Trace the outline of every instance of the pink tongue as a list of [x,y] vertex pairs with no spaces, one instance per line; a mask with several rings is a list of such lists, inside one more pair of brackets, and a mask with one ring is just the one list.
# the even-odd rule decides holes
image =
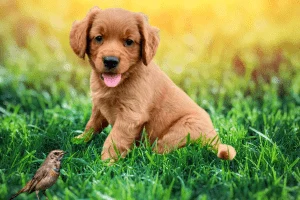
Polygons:
[[105,82],[106,86],[111,87],[116,87],[119,83],[121,80],[121,74],[104,74],[106,73],[102,74],[103,80],[104,78],[104,84]]

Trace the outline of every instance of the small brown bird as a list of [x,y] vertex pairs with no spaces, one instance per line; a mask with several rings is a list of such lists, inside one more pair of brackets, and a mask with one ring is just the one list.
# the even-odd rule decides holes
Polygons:
[[38,194],[41,189],[42,193],[46,196],[46,199],[48,199],[45,193],[45,190],[52,186],[57,180],[60,174],[61,162],[61,160],[66,152],[65,152],[61,150],[52,150],[48,155],[46,159],[39,169],[37,171],[32,179],[18,192],[11,197],[10,200],[15,198],[16,197],[21,193],[26,192],[31,193],[35,191],[36,193],[37,198],[39,199],[39,195]]

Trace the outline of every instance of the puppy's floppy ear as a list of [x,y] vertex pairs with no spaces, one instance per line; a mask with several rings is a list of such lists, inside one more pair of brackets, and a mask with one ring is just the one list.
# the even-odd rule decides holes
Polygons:
[[155,27],[150,26],[145,15],[141,13],[137,13],[137,20],[139,29],[141,36],[141,48],[142,60],[144,65],[148,65],[153,58],[155,54],[158,47],[159,41],[159,34],[158,36],[159,29],[158,29]]
[[86,17],[83,20],[74,22],[70,33],[70,43],[71,47],[75,53],[75,54],[84,59],[87,47],[87,38],[95,16],[100,10],[98,7],[93,7],[88,13]]

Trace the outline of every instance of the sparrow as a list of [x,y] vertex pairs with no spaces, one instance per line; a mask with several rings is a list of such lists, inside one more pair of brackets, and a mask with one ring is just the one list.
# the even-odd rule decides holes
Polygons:
[[60,175],[61,161],[63,157],[66,152],[65,152],[61,150],[54,150],[50,152],[41,166],[37,171],[31,180],[19,191],[10,198],[10,200],[14,199],[16,197],[20,194],[24,192],[31,193],[35,191],[36,193],[37,199],[39,200],[39,194],[38,196],[39,191],[42,191],[43,195],[45,195],[47,200],[48,199],[46,195],[45,191],[55,183]]

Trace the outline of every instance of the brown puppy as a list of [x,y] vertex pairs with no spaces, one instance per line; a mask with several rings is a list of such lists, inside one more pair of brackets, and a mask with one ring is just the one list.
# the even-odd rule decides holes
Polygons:
[[70,43],[73,50],[79,57],[84,58],[86,53],[92,68],[90,82],[93,106],[91,116],[83,134],[78,137],[83,137],[91,128],[95,133],[100,131],[109,124],[114,125],[103,146],[102,159],[117,159],[116,148],[123,157],[131,147],[135,140],[139,139],[144,126],[152,143],[158,140],[154,150],[159,153],[165,153],[186,144],[188,133],[192,141],[199,139],[204,143],[210,143],[217,152],[217,157],[232,160],[236,154],[235,149],[229,145],[221,144],[215,131],[210,118],[208,114],[194,102],[178,87],[160,69],[152,60],[156,52],[159,42],[158,30],[148,24],[146,17],[142,14],[119,9],[111,9],[101,10],[95,6],[83,20],[74,22],[70,35]]

